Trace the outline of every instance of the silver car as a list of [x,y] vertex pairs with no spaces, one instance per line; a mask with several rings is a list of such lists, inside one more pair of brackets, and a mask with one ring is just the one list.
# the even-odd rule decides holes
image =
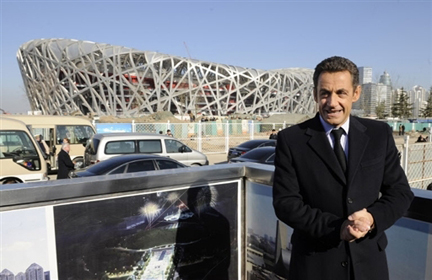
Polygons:
[[197,166],[208,165],[208,159],[206,155],[189,147],[180,141],[173,137],[159,134],[143,133],[101,133],[93,135],[86,146],[84,156],[84,165],[88,166],[115,156],[127,154],[154,154],[174,159],[188,166]]

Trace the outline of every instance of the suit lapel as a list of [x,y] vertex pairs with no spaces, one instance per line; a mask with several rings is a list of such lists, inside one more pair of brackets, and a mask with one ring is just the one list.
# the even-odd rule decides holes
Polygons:
[[327,137],[317,114],[312,123],[312,126],[306,130],[306,134],[310,136],[308,143],[312,150],[314,150],[326,165],[346,184],[346,177],[336,157],[332,148],[331,147]]
[[349,143],[348,164],[348,182],[351,182],[359,168],[359,165],[363,156],[370,139],[365,133],[366,127],[362,124],[355,118],[351,116],[350,121],[350,126],[348,139]]

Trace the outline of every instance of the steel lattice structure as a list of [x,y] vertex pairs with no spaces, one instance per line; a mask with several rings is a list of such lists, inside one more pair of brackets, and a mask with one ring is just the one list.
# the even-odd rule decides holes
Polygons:
[[32,110],[40,110],[44,114],[72,114],[77,111],[86,114],[135,116],[160,111],[169,111],[182,114],[189,110],[196,113],[205,113],[211,115],[223,115],[231,113],[239,113],[254,114],[266,112],[281,112],[306,114],[314,112],[312,69],[295,68],[264,71],[214,63],[106,44],[66,39],[41,39],[27,42],[20,47],[17,53],[18,62]]

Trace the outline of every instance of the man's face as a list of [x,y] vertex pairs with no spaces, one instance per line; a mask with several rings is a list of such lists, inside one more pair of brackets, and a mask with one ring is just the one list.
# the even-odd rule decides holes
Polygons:
[[361,87],[359,85],[355,90],[353,87],[351,74],[347,71],[343,71],[341,72],[336,72],[332,73],[324,72],[320,74],[317,86],[314,92],[314,98],[319,106],[319,112],[324,121],[336,127],[341,126],[349,117],[353,103],[359,99],[361,91]]

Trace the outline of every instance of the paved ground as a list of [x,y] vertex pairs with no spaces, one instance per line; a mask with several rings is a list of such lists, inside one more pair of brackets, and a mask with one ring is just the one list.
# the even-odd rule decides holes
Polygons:
[[208,159],[209,161],[209,165],[217,164],[222,163],[226,163],[227,161],[227,157],[226,153],[218,153],[216,154],[207,154]]

